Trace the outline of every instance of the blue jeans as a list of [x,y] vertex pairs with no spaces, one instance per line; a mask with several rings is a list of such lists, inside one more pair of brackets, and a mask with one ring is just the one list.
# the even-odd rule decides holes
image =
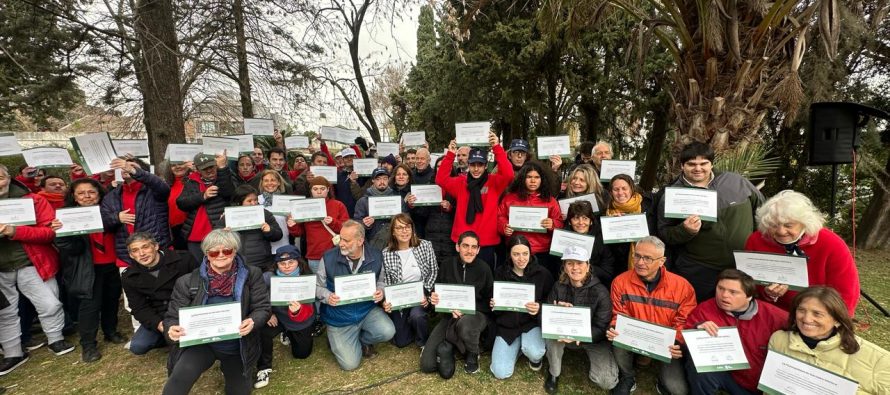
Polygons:
[[694,395],[707,395],[716,393],[718,390],[722,390],[732,395],[752,395],[756,393],[748,390],[741,386],[734,380],[729,372],[720,372],[698,373],[691,358],[688,358],[686,364],[686,372],[691,392]]
[[546,350],[540,327],[535,327],[522,334],[509,345],[506,342],[501,336],[497,336],[495,340],[492,352],[492,359],[490,369],[493,375],[499,379],[505,379],[511,377],[520,352],[527,357],[530,362],[537,363],[541,361],[545,354]]
[[155,348],[164,339],[163,335],[154,328],[148,328],[142,324],[134,334],[130,342],[129,351],[135,355],[143,355]]
[[311,259],[307,261],[310,268],[313,273],[317,273],[320,262],[320,258],[319,260],[311,260]]
[[327,326],[327,334],[331,350],[341,368],[346,371],[352,371],[360,366],[362,355],[361,345],[372,345],[390,340],[394,336],[395,330],[392,322],[385,312],[380,307],[374,307],[361,321],[355,324],[341,327]]

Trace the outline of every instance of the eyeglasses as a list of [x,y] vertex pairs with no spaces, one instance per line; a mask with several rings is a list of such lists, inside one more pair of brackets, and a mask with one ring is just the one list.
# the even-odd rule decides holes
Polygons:
[[411,230],[411,226],[403,225],[399,226],[395,226],[393,227],[395,231],[402,232],[409,231]]
[[221,250],[213,250],[207,251],[207,256],[211,258],[216,258],[220,256],[220,254],[227,257],[232,255],[234,253],[234,249],[232,248],[225,248]]
[[646,264],[650,264],[663,258],[665,257],[661,256],[663,257],[653,257],[645,256],[634,253],[633,256],[633,260],[636,261],[641,261]]

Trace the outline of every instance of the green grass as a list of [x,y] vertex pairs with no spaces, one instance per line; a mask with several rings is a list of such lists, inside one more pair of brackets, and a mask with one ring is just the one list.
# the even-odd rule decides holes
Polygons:
[[[490,355],[483,355],[481,363],[482,371],[475,375],[464,374],[461,363],[452,380],[442,380],[435,374],[419,373],[419,348],[411,346],[399,350],[388,344],[378,346],[379,356],[365,362],[354,372],[341,372],[330,352],[324,336],[316,339],[313,355],[308,360],[293,360],[284,346],[277,345],[270,385],[256,393],[277,394],[362,393],[431,394],[435,393],[478,394],[492,393],[518,395],[542,393],[543,373],[530,371],[523,357],[518,363],[513,378],[497,381],[489,372]],[[57,358],[45,347],[34,352],[30,361],[12,373],[0,379],[0,384],[8,388],[8,394],[158,394],[164,385],[167,352],[156,350],[137,358],[121,347],[100,342],[101,361],[91,364],[80,363],[80,349]],[[890,288],[884,282],[890,275],[890,251],[859,251],[857,260],[863,289],[884,306],[890,308]],[[587,363],[582,353],[569,351],[565,355],[559,393],[566,394],[605,394],[586,379]],[[860,335],[886,349],[890,349],[890,320],[880,315],[875,308],[863,299],[857,312],[858,321],[871,324]],[[197,394],[223,394],[223,378],[215,366],[206,372],[192,390]],[[638,375],[639,388],[636,394],[654,394],[654,375],[649,368]],[[122,317],[120,327],[129,327],[129,319]]]

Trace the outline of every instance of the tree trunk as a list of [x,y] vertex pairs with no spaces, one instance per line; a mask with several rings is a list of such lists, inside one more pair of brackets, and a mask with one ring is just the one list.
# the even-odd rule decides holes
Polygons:
[[660,163],[660,158],[667,135],[668,127],[668,112],[665,106],[655,106],[653,126],[649,133],[646,156],[640,178],[640,187],[646,191],[651,191],[657,182],[657,174]]
[[584,96],[578,106],[582,116],[581,129],[581,136],[582,141],[589,141],[594,142],[598,141],[597,126],[599,124],[601,115],[601,109],[591,97]]
[[360,62],[359,53],[359,40],[362,23],[366,12],[373,0],[365,0],[363,4],[356,14],[354,23],[352,26],[352,36],[348,44],[352,64],[357,86],[362,100],[363,112],[366,119],[366,126],[372,139],[376,142],[381,141],[379,128],[374,117],[370,100],[368,90],[365,84]]
[[245,118],[253,118],[254,114],[252,102],[248,60],[247,55],[244,21],[244,15],[243,0],[234,0],[233,7],[233,13],[236,35],[236,56],[238,64],[238,81],[240,98],[242,109],[242,116]]
[[135,30],[140,50],[134,66],[139,86],[143,96],[143,117],[153,164],[161,163],[168,143],[185,143],[185,137],[180,79],[180,71],[176,52],[178,47],[173,11],[172,0],[141,0],[136,2],[135,15]]
[[865,249],[888,249],[890,246],[890,221],[890,194],[882,185],[886,186],[890,184],[890,157],[883,171],[876,175],[874,194],[867,208],[861,217],[862,219],[858,230],[857,247]]

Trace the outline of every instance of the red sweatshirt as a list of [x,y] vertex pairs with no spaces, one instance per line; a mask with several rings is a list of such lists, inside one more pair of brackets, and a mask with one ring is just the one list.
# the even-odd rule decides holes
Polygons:
[[[320,260],[325,251],[334,247],[331,240],[332,236],[325,228],[321,221],[312,221],[310,222],[300,223],[288,228],[290,235],[299,237],[305,234],[307,239],[307,245],[305,255],[306,259],[315,260]],[[327,226],[334,232],[339,234],[343,223],[349,219],[348,211],[341,201],[330,198],[326,199],[326,207],[327,215],[333,218],[332,222]]]
[[527,237],[530,243],[532,254],[545,253],[549,252],[553,229],[563,229],[563,222],[561,214],[561,210],[556,198],[552,198],[548,201],[543,201],[540,197],[539,193],[530,194],[527,199],[521,199],[517,193],[511,193],[506,195],[499,205],[497,224],[497,230],[500,235],[506,236],[505,229],[508,224],[509,214],[509,210],[511,206],[521,206],[548,207],[548,217],[553,220],[553,227],[545,233],[540,233],[520,231],[514,231],[514,233],[519,233]]

